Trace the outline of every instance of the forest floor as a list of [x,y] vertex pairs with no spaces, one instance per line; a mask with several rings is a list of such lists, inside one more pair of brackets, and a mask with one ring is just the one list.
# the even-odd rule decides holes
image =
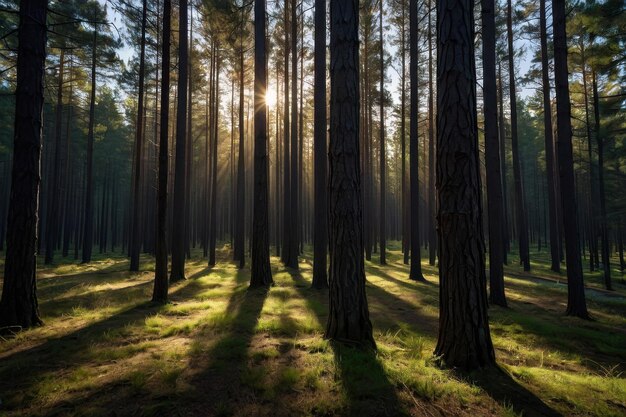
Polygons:
[[618,270],[613,273],[615,292],[603,292],[599,273],[587,275],[587,298],[592,322],[564,316],[567,297],[564,276],[548,272],[547,254],[534,254],[533,272],[525,273],[515,264],[506,267],[506,288],[510,308],[490,307],[489,314],[499,368],[467,373],[439,368],[433,355],[438,327],[438,284],[436,269],[423,263],[427,283],[410,282],[398,245],[392,243],[386,267],[367,261],[367,295],[378,349],[375,354],[332,345],[322,338],[327,316],[327,292],[310,289],[312,270],[310,252],[301,258],[299,273],[283,267],[277,258],[272,258],[275,285],[269,291],[248,289],[249,269],[239,270],[230,262],[228,247],[220,249],[218,265],[210,269],[199,256],[186,263],[188,279],[171,286],[171,303],[162,307],[149,302],[153,284],[153,258],[143,257],[141,273],[128,273],[128,260],[122,257],[102,257],[89,264],[65,263],[39,269],[38,292],[44,326],[0,339],[0,416],[124,416],[128,415],[181,416],[323,416],[344,415],[371,416],[500,416],[569,415],[626,416],[626,287]]

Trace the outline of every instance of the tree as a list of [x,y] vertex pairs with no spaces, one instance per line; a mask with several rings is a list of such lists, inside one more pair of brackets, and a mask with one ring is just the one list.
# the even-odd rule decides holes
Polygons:
[[299,184],[298,179],[299,175],[298,158],[298,92],[297,88],[298,56],[297,42],[298,38],[297,0],[291,0],[291,39],[292,78],[291,85],[291,149],[290,184],[291,188],[290,195],[290,217],[291,217],[289,238],[290,240],[288,247],[289,253],[287,266],[294,269],[299,269],[299,262],[298,258],[299,248],[299,237],[300,233],[299,222]]
[[265,0],[255,0],[255,53],[254,112],[254,191],[253,214],[252,249],[251,263],[252,262],[250,287],[268,286],[273,283],[270,265],[269,254],[268,174],[267,135],[267,106],[265,98],[267,87],[266,19],[266,5]]
[[133,186],[133,209],[130,250],[130,271],[139,271],[139,259],[141,248],[140,217],[141,191],[140,193],[141,177],[141,162],[143,143],[143,137],[144,93],[146,30],[147,10],[147,0],[143,0],[142,7],[141,40],[140,46],[139,77],[138,102],[136,131],[135,140],[135,156]]
[[315,0],[315,19],[314,92],[314,183],[315,192],[314,213],[314,234],[313,275],[312,286],[319,289],[328,287],[327,264],[328,232],[327,203],[327,141],[326,88],[326,0]]
[[497,102],[496,71],[496,48],[495,7],[494,0],[481,0],[483,52],[483,83],[485,154],[487,193],[489,244],[489,273],[490,286],[489,301],[494,304],[506,307],[503,270],[503,253],[504,249],[502,240],[503,220],[503,201],[500,166],[500,151],[497,120],[498,115]]
[[329,245],[330,259],[329,282],[329,315],[325,334],[326,338],[340,342],[368,347],[375,347],[365,291],[365,277],[363,253],[361,180],[359,158],[359,49],[358,38],[359,0],[330,0],[330,65],[331,87],[330,93],[329,206]]
[[36,290],[36,260],[38,213],[40,178],[41,141],[43,126],[44,83],[46,52],[47,12],[48,4],[47,0],[21,0],[19,13],[16,102],[13,161],[7,229],[7,248],[5,260],[3,289],[0,301],[0,328],[15,326],[26,328],[42,324],[39,314]]
[[516,86],[514,62],[513,27],[512,26],[512,1],[508,0],[507,7],[507,31],[508,49],[509,91],[511,119],[511,146],[513,161],[513,166],[515,193],[515,207],[516,215],[520,262],[526,272],[530,270],[529,248],[528,235],[528,223],[525,202],[524,191],[518,145],[517,112]]
[[550,98],[550,88],[548,54],[546,22],[546,15],[545,0],[540,0],[540,33],[541,55],[542,80],[543,100],[544,124],[545,154],[548,192],[549,219],[551,262],[551,269],[555,272],[560,272],[560,257],[559,244],[560,242],[557,223],[557,207],[556,188],[554,176],[555,172],[554,167],[554,142],[552,132],[552,110]]
[[576,196],[574,177],[572,142],[571,111],[568,76],[566,28],[565,0],[552,0],[553,18],[554,52],[556,98],[557,112],[557,144],[562,210],[566,255],[566,263],[568,282],[568,302],[566,314],[583,318],[589,318],[586,306],[579,241]]
[[188,73],[188,0],[180,0],[179,7],[179,47],[177,101],[176,131],[173,202],[172,250],[172,263],[170,275],[170,282],[185,280],[185,251],[186,243],[185,238],[186,222],[190,219],[186,219],[185,195],[186,185],[186,147],[187,131],[186,133]]
[[418,144],[418,54],[418,18],[417,13],[418,7],[417,0],[410,0],[409,25],[409,38],[410,45],[409,49],[410,61],[409,67],[410,75],[410,105],[409,148],[410,192],[410,249],[411,253],[410,266],[410,279],[417,281],[425,281],[422,272],[421,265],[419,221],[419,166],[418,159],[419,155]]
[[386,230],[385,226],[387,221],[386,214],[386,169],[385,136],[384,93],[384,75],[385,77],[384,64],[383,23],[383,0],[380,0],[379,27],[379,38],[380,68],[379,100],[380,124],[379,132],[380,136],[380,149],[379,153],[380,163],[380,204],[379,223],[380,255],[380,265],[386,265]]
[[487,313],[487,303],[482,216],[476,107],[476,79],[474,53],[474,35],[473,0],[438,0],[437,15],[438,28],[437,91],[437,161],[440,298],[439,335],[435,352],[447,366],[471,369],[488,366],[496,360],[490,336]]
[[161,84],[161,106],[160,121],[161,125],[159,143],[157,205],[157,219],[155,255],[156,262],[155,269],[155,282],[152,301],[163,303],[167,301],[168,295],[168,262],[167,239],[167,202],[168,166],[169,103],[170,85],[171,8],[171,0],[164,0],[163,19],[162,71]]

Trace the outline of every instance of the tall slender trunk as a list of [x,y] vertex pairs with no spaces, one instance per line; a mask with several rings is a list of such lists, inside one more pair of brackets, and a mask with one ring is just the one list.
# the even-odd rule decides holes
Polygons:
[[297,45],[298,33],[297,0],[291,0],[291,14],[291,58],[292,70],[291,93],[291,158],[290,175],[291,179],[290,184],[291,188],[290,209],[290,243],[288,249],[290,253],[288,259],[287,266],[295,269],[299,268],[298,254],[299,248],[299,237],[300,233],[299,212],[300,209],[298,204],[299,190],[298,141],[298,87],[297,83],[298,63]]
[[185,280],[185,234],[187,218],[186,197],[186,146],[188,132],[186,132],[188,74],[188,0],[179,0],[179,50],[178,71],[176,128],[173,203],[172,250],[172,262],[170,276],[170,282]]
[[84,226],[83,241],[82,262],[87,263],[91,261],[93,241],[93,158],[94,136],[95,110],[96,82],[96,64],[97,34],[97,25],[95,25],[93,34],[92,51],[91,76],[91,85],[89,115],[87,145],[86,177],[85,192]]
[[429,260],[429,265],[433,266],[436,264],[437,244],[436,219],[436,199],[435,176],[435,142],[434,127],[435,123],[434,118],[435,113],[434,100],[433,67],[432,25],[431,21],[432,15],[432,0],[429,0],[428,21],[428,46],[429,50],[428,65],[429,94],[428,95],[428,127],[429,149],[428,153],[429,175],[428,189],[429,187],[428,210]]
[[[236,205],[235,237],[234,242],[234,260],[237,262],[240,269],[244,267],[245,263],[245,154],[244,131],[244,56],[243,39],[239,53],[239,79],[240,84],[239,99],[239,110],[238,114],[239,120],[239,146],[237,170]],[[243,22],[243,10],[242,12],[242,24]]]
[[380,171],[380,205],[379,222],[380,256],[380,265],[386,265],[386,211],[386,164],[385,141],[385,133],[384,96],[384,56],[383,33],[383,0],[380,0],[379,29],[380,77],[379,89],[380,89],[379,107],[380,117],[379,137],[380,141],[380,153],[379,157]]
[[519,252],[520,262],[523,266],[524,271],[529,271],[530,267],[527,212],[525,206],[525,199],[518,143],[517,114],[516,86],[514,62],[513,27],[512,26],[512,1],[508,0],[507,7],[507,28],[508,50],[509,90],[511,121],[511,145],[513,161],[513,168],[515,192],[515,206],[517,226],[517,232],[519,244]]
[[400,29],[401,43],[401,79],[400,124],[400,141],[401,163],[401,185],[402,239],[403,260],[404,264],[409,264],[409,241],[410,237],[409,222],[410,202],[407,196],[406,175],[406,0],[401,0],[401,25]]
[[266,0],[255,0],[255,25],[254,29],[255,35],[255,57],[254,108],[254,187],[251,274],[250,287],[267,286],[273,283],[269,257],[269,217],[268,166],[267,143],[268,139],[267,130],[267,105],[265,99],[267,87],[267,62],[266,39]]
[[600,227],[602,250],[602,259],[605,287],[608,290],[612,290],[608,234],[605,187],[604,176],[604,142],[600,130],[601,123],[600,118],[600,114],[599,99],[597,81],[597,75],[594,70],[592,73],[592,80],[594,107],[595,131],[598,153],[598,175],[599,189],[600,215]]
[[481,0],[483,52],[483,85],[485,152],[488,215],[489,247],[489,278],[490,286],[489,301],[493,304],[507,307],[504,285],[503,266],[503,243],[502,238],[503,220],[503,204],[500,166],[500,155],[497,120],[498,116],[496,76],[496,46],[495,5],[494,0]]
[[57,92],[57,100],[55,114],[55,132],[54,153],[51,170],[51,174],[48,188],[49,192],[48,198],[46,226],[46,231],[45,235],[46,239],[44,264],[52,264],[59,221],[59,195],[58,191],[61,186],[60,182],[61,150],[62,119],[63,107],[63,94],[64,72],[65,50],[61,48]]
[[327,152],[326,75],[326,0],[315,0],[315,45],[314,68],[314,205],[314,253],[312,286],[319,289],[328,287],[327,265],[328,231],[327,206],[328,202],[327,195]]
[[580,251],[576,195],[573,162],[571,117],[571,107],[569,91],[567,56],[565,0],[553,0],[552,5],[553,13],[555,77],[557,113],[557,143],[561,198],[566,254],[566,264],[568,280],[568,302],[566,314],[583,318],[590,317],[587,312]]
[[545,152],[548,194],[549,218],[550,247],[551,255],[551,270],[555,272],[560,272],[560,262],[559,245],[560,241],[558,232],[557,203],[554,173],[555,175],[554,162],[554,156],[552,128],[552,112],[550,96],[549,64],[548,59],[546,17],[545,0],[540,0],[540,32],[541,54],[543,99]]
[[219,43],[215,47],[215,69],[213,93],[213,101],[212,105],[213,111],[213,119],[212,150],[211,155],[212,161],[211,166],[212,170],[211,177],[210,209],[209,240],[209,265],[214,266],[216,262],[215,251],[216,251],[217,225],[217,178],[218,172],[217,165],[218,161],[217,157],[218,147],[218,136],[219,128],[218,129],[219,114]]
[[186,120],[187,124],[185,145],[186,149],[185,182],[185,227],[184,231],[185,235],[184,239],[185,251],[187,258],[191,258],[191,242],[193,238],[192,231],[192,222],[191,185],[192,177],[193,157],[192,153],[193,149],[192,118],[193,104],[192,105],[193,85],[192,67],[193,55],[193,1],[190,8],[189,43],[189,49],[187,62],[188,68],[188,75],[187,112],[187,116]]
[[290,51],[289,42],[289,4],[290,0],[285,0],[284,11],[285,30],[284,47],[284,88],[283,111],[283,147],[283,165],[283,236],[282,259],[283,263],[288,266],[292,263],[290,259],[292,252],[290,248],[291,244],[291,187],[290,164],[290,140],[289,99],[289,55]]
[[420,220],[419,213],[419,184],[418,141],[418,31],[418,7],[417,0],[410,0],[410,25],[409,29],[410,37],[410,130],[409,148],[410,180],[410,193],[411,207],[410,228],[411,232],[410,247],[411,252],[410,279],[418,281],[425,281],[422,273],[421,264],[421,252],[419,225]]
[[144,95],[145,61],[146,28],[147,14],[147,0],[143,0],[142,9],[141,38],[139,69],[138,102],[136,132],[135,139],[135,154],[134,169],[135,175],[133,179],[133,214],[131,228],[130,263],[130,271],[139,271],[139,259],[141,248],[140,218],[141,212],[141,200],[140,196],[141,174],[142,171],[141,162],[143,146],[144,108]]
[[506,169],[506,138],[503,99],[503,91],[501,69],[501,65],[498,65],[498,88],[499,92],[498,96],[499,100],[499,129],[500,151],[501,179],[503,194],[503,226],[502,235],[504,251],[503,256],[503,262],[506,266],[508,263],[507,255],[510,249],[509,228],[509,216]]

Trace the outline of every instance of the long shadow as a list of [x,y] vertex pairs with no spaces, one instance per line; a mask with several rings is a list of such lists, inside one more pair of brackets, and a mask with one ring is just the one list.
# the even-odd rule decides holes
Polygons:
[[[0,375],[0,392],[4,393],[2,400],[4,409],[20,409],[29,398],[24,398],[20,392],[26,391],[47,375],[52,375],[79,367],[93,360],[94,354],[91,347],[96,344],[116,337],[116,331],[123,328],[130,328],[143,325],[146,318],[162,310],[164,306],[148,302],[142,302],[118,313],[59,337],[49,339],[38,345],[7,354],[1,358]],[[174,287],[170,293],[173,297],[186,288],[187,281]]]
[[[186,394],[186,401],[180,406],[191,411],[196,410],[206,414],[206,406],[215,407],[225,404],[233,404],[242,400],[239,388],[241,376],[255,332],[255,328],[260,317],[269,290],[264,288],[251,289],[243,287],[243,282],[246,277],[246,273],[240,270],[235,278],[239,284],[231,297],[225,310],[225,315],[232,318],[226,329],[226,333],[206,351],[201,349],[199,354],[193,355],[191,359],[190,368],[197,369],[191,379],[192,392]],[[201,346],[212,343],[213,333],[200,331],[195,338],[195,342]]]
[[[470,374],[456,373],[460,377],[481,387],[495,400],[503,404],[511,404],[515,410],[525,410],[523,415],[540,416],[559,416],[557,412],[544,403],[541,399],[518,383],[509,375],[499,368],[493,368]],[[386,308],[392,307],[406,316],[406,310],[410,310],[409,314],[416,316],[417,320],[408,320],[411,326],[425,332],[432,337],[436,337],[437,327],[437,319],[425,318],[415,307],[380,287],[368,282],[368,288],[375,298],[380,298]],[[401,320],[400,313],[396,313],[397,318]]]
[[[336,367],[348,400],[348,407],[345,414],[353,416],[402,416],[408,414],[398,399],[394,385],[390,382],[381,362],[376,356],[375,352],[371,350],[356,349],[332,342],[330,344],[333,350]],[[311,284],[303,278],[300,271],[286,269],[294,281],[296,290],[305,301],[309,309],[314,312],[320,325],[323,327],[328,317],[328,291],[312,289]],[[320,303],[322,295],[326,297],[326,303]],[[320,306],[326,307],[323,312]]]
[[516,414],[525,416],[536,417],[553,417],[562,415],[544,402],[541,399],[518,383],[504,370],[496,366],[467,374],[456,370],[455,372],[456,376],[465,381],[480,387],[492,398],[501,404],[511,406]]

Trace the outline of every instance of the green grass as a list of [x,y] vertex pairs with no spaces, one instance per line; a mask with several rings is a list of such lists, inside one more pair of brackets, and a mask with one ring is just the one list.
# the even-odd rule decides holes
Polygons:
[[499,367],[467,374],[440,368],[432,353],[436,343],[438,320],[437,268],[422,264],[428,283],[410,282],[398,245],[391,242],[386,267],[366,261],[368,298],[378,351],[366,352],[335,345],[323,339],[328,307],[327,292],[311,289],[311,253],[305,252],[298,272],[285,269],[276,257],[271,259],[275,284],[269,291],[247,289],[249,269],[239,271],[229,261],[228,247],[220,249],[218,265],[210,270],[199,256],[187,263],[187,280],[171,286],[171,303],[161,307],[150,303],[154,260],[142,256],[141,273],[129,273],[126,258],[98,256],[91,264],[63,263],[40,269],[38,281],[40,308],[46,325],[0,340],[0,416],[168,415],[277,416],[305,415],[416,416],[456,415],[485,416],[579,415],[618,416],[626,414],[626,288],[616,271],[612,295],[601,291],[602,280],[597,272],[588,276],[588,304],[593,322],[565,317],[566,289],[563,276],[550,272],[546,253],[532,253],[533,272],[523,273],[513,258],[505,269],[509,309],[491,307],[489,314]]

